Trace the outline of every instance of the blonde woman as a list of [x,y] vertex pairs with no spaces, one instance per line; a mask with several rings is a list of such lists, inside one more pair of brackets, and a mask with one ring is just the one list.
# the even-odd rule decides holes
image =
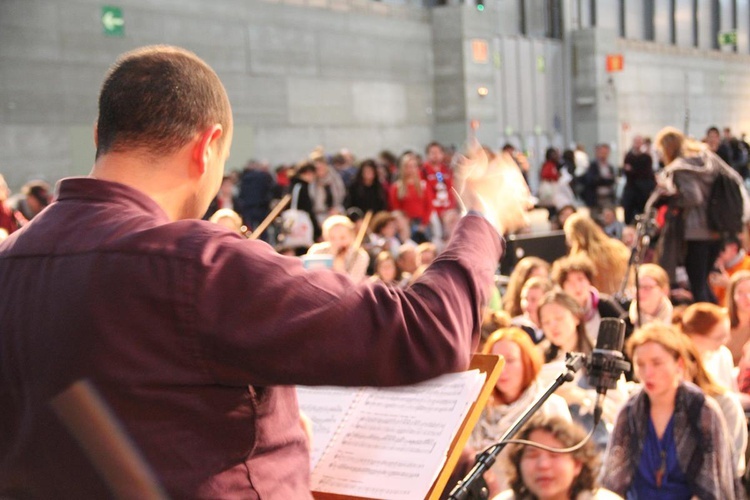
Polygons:
[[580,213],[576,213],[567,218],[563,226],[566,240],[570,248],[569,255],[584,254],[590,258],[595,267],[595,273],[592,285],[600,292],[611,295],[618,292],[627,271],[631,251],[620,241],[610,237],[588,216]]
[[363,248],[354,248],[353,244],[356,236],[354,223],[346,216],[334,215],[327,218],[323,224],[323,242],[315,244],[308,250],[307,255],[333,255],[333,270],[348,274],[354,282],[358,283],[363,281],[366,277],[366,273],[370,260],[368,253]]
[[632,325],[641,326],[654,322],[658,322],[669,325],[672,321],[673,307],[669,297],[670,288],[668,275],[664,269],[655,264],[648,263],[640,266],[638,272],[639,284],[637,298],[631,302],[629,310],[629,318]]
[[410,222],[411,236],[414,239],[425,238],[429,240],[428,232],[433,206],[434,194],[430,185],[421,179],[419,161],[416,155],[406,152],[399,161],[399,176],[390,188],[389,197],[391,209],[402,211],[408,218]]
[[667,211],[658,249],[660,265],[667,270],[672,282],[675,282],[675,270],[680,264],[684,265],[687,272],[694,301],[717,303],[716,298],[708,283],[709,274],[720,250],[720,235],[709,226],[707,208],[713,183],[720,171],[732,171],[718,156],[703,145],[687,140],[681,132],[669,126],[658,133],[656,144],[666,166],[657,178],[657,189],[648,204],[667,204]]

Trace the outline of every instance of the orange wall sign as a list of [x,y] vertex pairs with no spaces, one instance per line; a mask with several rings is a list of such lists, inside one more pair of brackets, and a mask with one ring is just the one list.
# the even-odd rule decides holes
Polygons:
[[606,71],[610,73],[613,72],[618,72],[624,70],[624,58],[622,54],[608,54],[606,57]]
[[478,39],[474,39],[471,41],[472,57],[473,61],[477,63],[487,63],[489,50],[488,49],[488,44],[486,40]]

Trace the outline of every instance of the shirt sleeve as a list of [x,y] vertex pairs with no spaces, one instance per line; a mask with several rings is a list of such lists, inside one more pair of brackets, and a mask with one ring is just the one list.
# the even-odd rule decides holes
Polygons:
[[403,290],[367,282],[357,285],[347,276],[327,270],[305,270],[299,259],[279,256],[266,243],[234,239],[213,242],[202,250],[202,261],[193,267],[186,278],[197,284],[195,292],[185,291],[184,328],[198,339],[195,356],[200,369],[221,384],[256,385],[301,384],[310,385],[397,385],[414,383],[448,372],[466,369],[479,335],[482,307],[486,302],[503,245],[502,240],[486,221],[477,216],[466,216],[460,222],[448,247],[412,286]]

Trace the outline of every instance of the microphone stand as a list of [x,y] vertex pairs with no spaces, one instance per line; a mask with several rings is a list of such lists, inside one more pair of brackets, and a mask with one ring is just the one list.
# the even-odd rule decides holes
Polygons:
[[489,494],[487,489],[480,480],[485,472],[489,470],[495,462],[498,455],[507,445],[505,441],[514,437],[534,414],[561,385],[574,379],[576,372],[585,366],[586,360],[582,353],[566,353],[566,370],[561,372],[556,379],[515,422],[503,435],[498,443],[492,445],[477,456],[475,465],[465,478],[459,482],[449,495],[448,500],[487,499]]
[[637,315],[637,322],[636,327],[639,328],[642,326],[640,303],[638,300],[638,294],[640,289],[639,272],[640,265],[643,259],[643,255],[645,251],[649,246],[651,241],[651,231],[653,224],[653,218],[651,208],[649,208],[642,214],[636,216],[636,244],[632,250],[627,269],[619,290],[616,294],[616,297],[621,304],[625,303],[627,286],[631,269],[634,269],[635,295],[633,299],[636,301]]

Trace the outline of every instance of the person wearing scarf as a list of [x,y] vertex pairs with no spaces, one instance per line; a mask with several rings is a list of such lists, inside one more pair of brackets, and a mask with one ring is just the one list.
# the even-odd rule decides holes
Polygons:
[[740,484],[735,478],[730,442],[726,438],[726,427],[717,403],[693,384],[683,381],[687,368],[687,352],[682,334],[671,326],[653,323],[635,331],[628,343],[628,354],[635,361],[636,373],[642,384],[642,390],[632,396],[618,416],[607,451],[601,479],[604,487],[626,498],[656,498],[716,500],[730,500],[743,497]]

